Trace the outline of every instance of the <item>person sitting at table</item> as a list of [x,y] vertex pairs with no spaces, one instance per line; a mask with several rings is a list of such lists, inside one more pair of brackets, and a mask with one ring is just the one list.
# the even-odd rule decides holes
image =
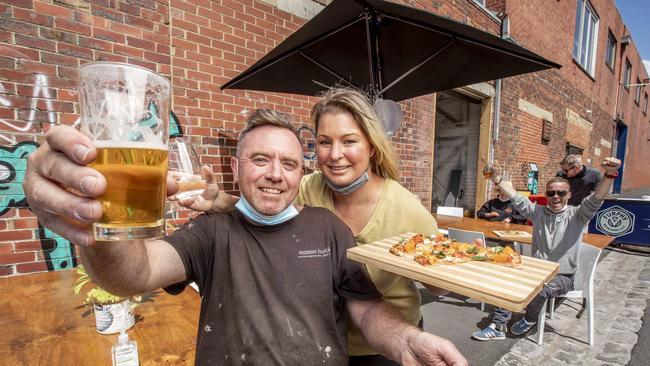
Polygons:
[[[507,223],[524,224],[526,223],[527,219],[517,212],[512,203],[511,199],[502,193],[501,189],[499,187],[495,186],[497,197],[489,200],[483,204],[477,212],[477,218],[484,219],[490,221],[495,221]],[[512,189],[512,183],[508,181],[504,181],[501,185],[508,185]]]
[[561,170],[557,172],[556,176],[564,178],[569,182],[570,186],[571,197],[568,202],[569,205],[577,206],[581,204],[583,200],[593,192],[602,178],[600,173],[595,169],[590,168],[583,165],[581,157],[578,155],[573,155],[569,154],[560,163]]
[[[287,116],[276,111],[262,110],[252,115],[241,134],[231,166],[242,195],[235,209],[225,213],[204,213],[163,239],[104,242],[93,245],[80,245],[80,255],[88,273],[94,282],[115,294],[127,296],[164,287],[171,293],[179,293],[191,281],[197,282],[202,298],[196,350],[196,365],[235,364],[342,365],[348,361],[345,339],[346,318],[357,325],[370,345],[393,360],[406,364],[449,365],[467,365],[466,361],[452,343],[409,324],[391,305],[384,301],[360,265],[346,259],[346,250],[356,244],[349,228],[328,210],[308,206],[298,207],[292,204],[298,192],[303,163],[301,143]],[[87,230],[75,223],[79,218],[92,223],[101,217],[101,205],[93,199],[103,192],[107,183],[100,173],[83,165],[95,159],[96,151],[88,139],[67,126],[56,126],[47,134],[45,143],[30,155],[24,185],[27,199],[35,214],[48,226],[75,241],[76,235],[88,235]],[[84,193],[81,197],[65,190],[65,185]],[[62,199],[70,202],[60,205]]]
[[[547,206],[537,205],[519,194],[510,186],[504,183],[502,177],[494,174],[491,179],[501,190],[503,194],[512,199],[515,207],[523,216],[531,220],[533,224],[532,253],[534,257],[560,263],[559,274],[549,281],[527,306],[524,317],[511,326],[511,333],[518,336],[527,333],[536,323],[540,312],[547,299],[573,290],[573,276],[579,264],[579,246],[581,245],[584,225],[597,213],[612,186],[614,178],[621,164],[620,160],[613,158],[606,158],[602,164],[606,172],[605,177],[598,185],[593,193],[578,206],[567,205],[571,195],[569,181],[560,177],[551,178],[546,185]],[[485,328],[472,334],[473,338],[482,341],[505,339],[508,323],[512,316],[511,312],[504,309],[497,308],[492,318],[492,322]]]

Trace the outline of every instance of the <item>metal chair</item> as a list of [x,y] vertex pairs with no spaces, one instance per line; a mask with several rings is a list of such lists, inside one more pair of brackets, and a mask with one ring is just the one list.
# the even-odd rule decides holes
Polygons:
[[[477,239],[481,239],[484,247],[486,246],[486,242],[484,233],[482,232],[469,231],[448,227],[448,238],[459,242],[472,243]],[[484,311],[485,307],[484,302],[481,302],[481,311]]]
[[[579,250],[579,263],[577,271],[574,276],[574,290],[557,297],[578,298],[583,298],[583,310],[586,310],[588,319],[587,322],[588,344],[593,346],[594,336],[594,305],[593,303],[594,281],[597,264],[602,250],[589,244],[581,243]],[[538,325],[537,344],[542,346],[547,305],[550,301],[549,314],[549,318],[553,319],[553,314],[555,302],[555,298],[550,298],[542,307],[538,320]],[[579,313],[578,318],[583,314]]]
[[436,213],[440,215],[444,215],[458,217],[463,217],[463,208],[461,207],[437,206]]

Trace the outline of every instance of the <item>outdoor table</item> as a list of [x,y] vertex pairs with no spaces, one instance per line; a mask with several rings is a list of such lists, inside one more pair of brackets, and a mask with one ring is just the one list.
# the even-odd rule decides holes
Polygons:
[[459,264],[437,264],[429,266],[424,266],[418,263],[411,258],[395,256],[389,252],[390,247],[401,240],[415,235],[415,233],[404,233],[404,234],[348,249],[347,258],[394,273],[465,296],[516,312],[521,312],[528,304],[541,290],[544,284],[552,278],[559,271],[559,263],[523,256],[523,265],[519,269],[499,264],[481,261],[470,261]]
[[[447,229],[450,227],[463,230],[472,231],[483,232],[486,238],[492,240],[498,240],[509,241],[526,244],[532,244],[532,237],[515,238],[501,237],[494,233],[494,230],[509,231],[513,230],[520,231],[524,231],[531,234],[533,227],[528,225],[517,224],[494,221],[489,221],[481,219],[432,214],[436,218],[439,229]],[[615,238],[610,236],[589,233],[585,233],[583,237],[583,242],[598,248],[603,249],[609,245]]]
[[[78,276],[74,270],[65,270],[11,277],[0,279],[0,364],[7,365],[111,365],[111,347],[117,340],[117,334],[104,335],[96,332],[94,316],[90,307],[81,306],[84,296],[74,294],[71,290]],[[127,331],[130,339],[137,341],[140,365],[193,365],[200,303],[200,297],[196,292],[188,289],[178,296],[169,295],[160,290],[144,297],[145,301],[135,309],[136,324]]]

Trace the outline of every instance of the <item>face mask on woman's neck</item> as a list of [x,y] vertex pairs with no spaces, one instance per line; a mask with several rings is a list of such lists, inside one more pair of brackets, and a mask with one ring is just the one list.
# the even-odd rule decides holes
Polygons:
[[340,186],[334,185],[325,175],[325,181],[328,187],[334,191],[341,194],[346,195],[350,194],[356,191],[364,185],[370,178],[369,173],[368,175],[367,169],[361,176],[347,186]]
[[279,224],[285,222],[299,214],[293,203],[281,212],[275,215],[264,215],[251,206],[242,195],[235,207],[250,220],[260,225],[266,226]]

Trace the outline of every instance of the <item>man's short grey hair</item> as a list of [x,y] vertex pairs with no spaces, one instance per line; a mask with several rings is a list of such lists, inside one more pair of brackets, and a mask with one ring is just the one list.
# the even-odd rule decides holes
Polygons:
[[577,155],[570,154],[570,155],[565,156],[560,163],[561,166],[566,166],[566,165],[578,167],[582,167],[582,161],[581,156]]
[[290,118],[287,114],[271,109],[257,109],[247,118],[247,123],[243,130],[240,132],[236,152],[236,157],[239,158],[245,138],[248,133],[256,128],[266,126],[272,126],[289,130],[296,136],[300,144],[302,144],[301,140],[296,130],[293,126]]

